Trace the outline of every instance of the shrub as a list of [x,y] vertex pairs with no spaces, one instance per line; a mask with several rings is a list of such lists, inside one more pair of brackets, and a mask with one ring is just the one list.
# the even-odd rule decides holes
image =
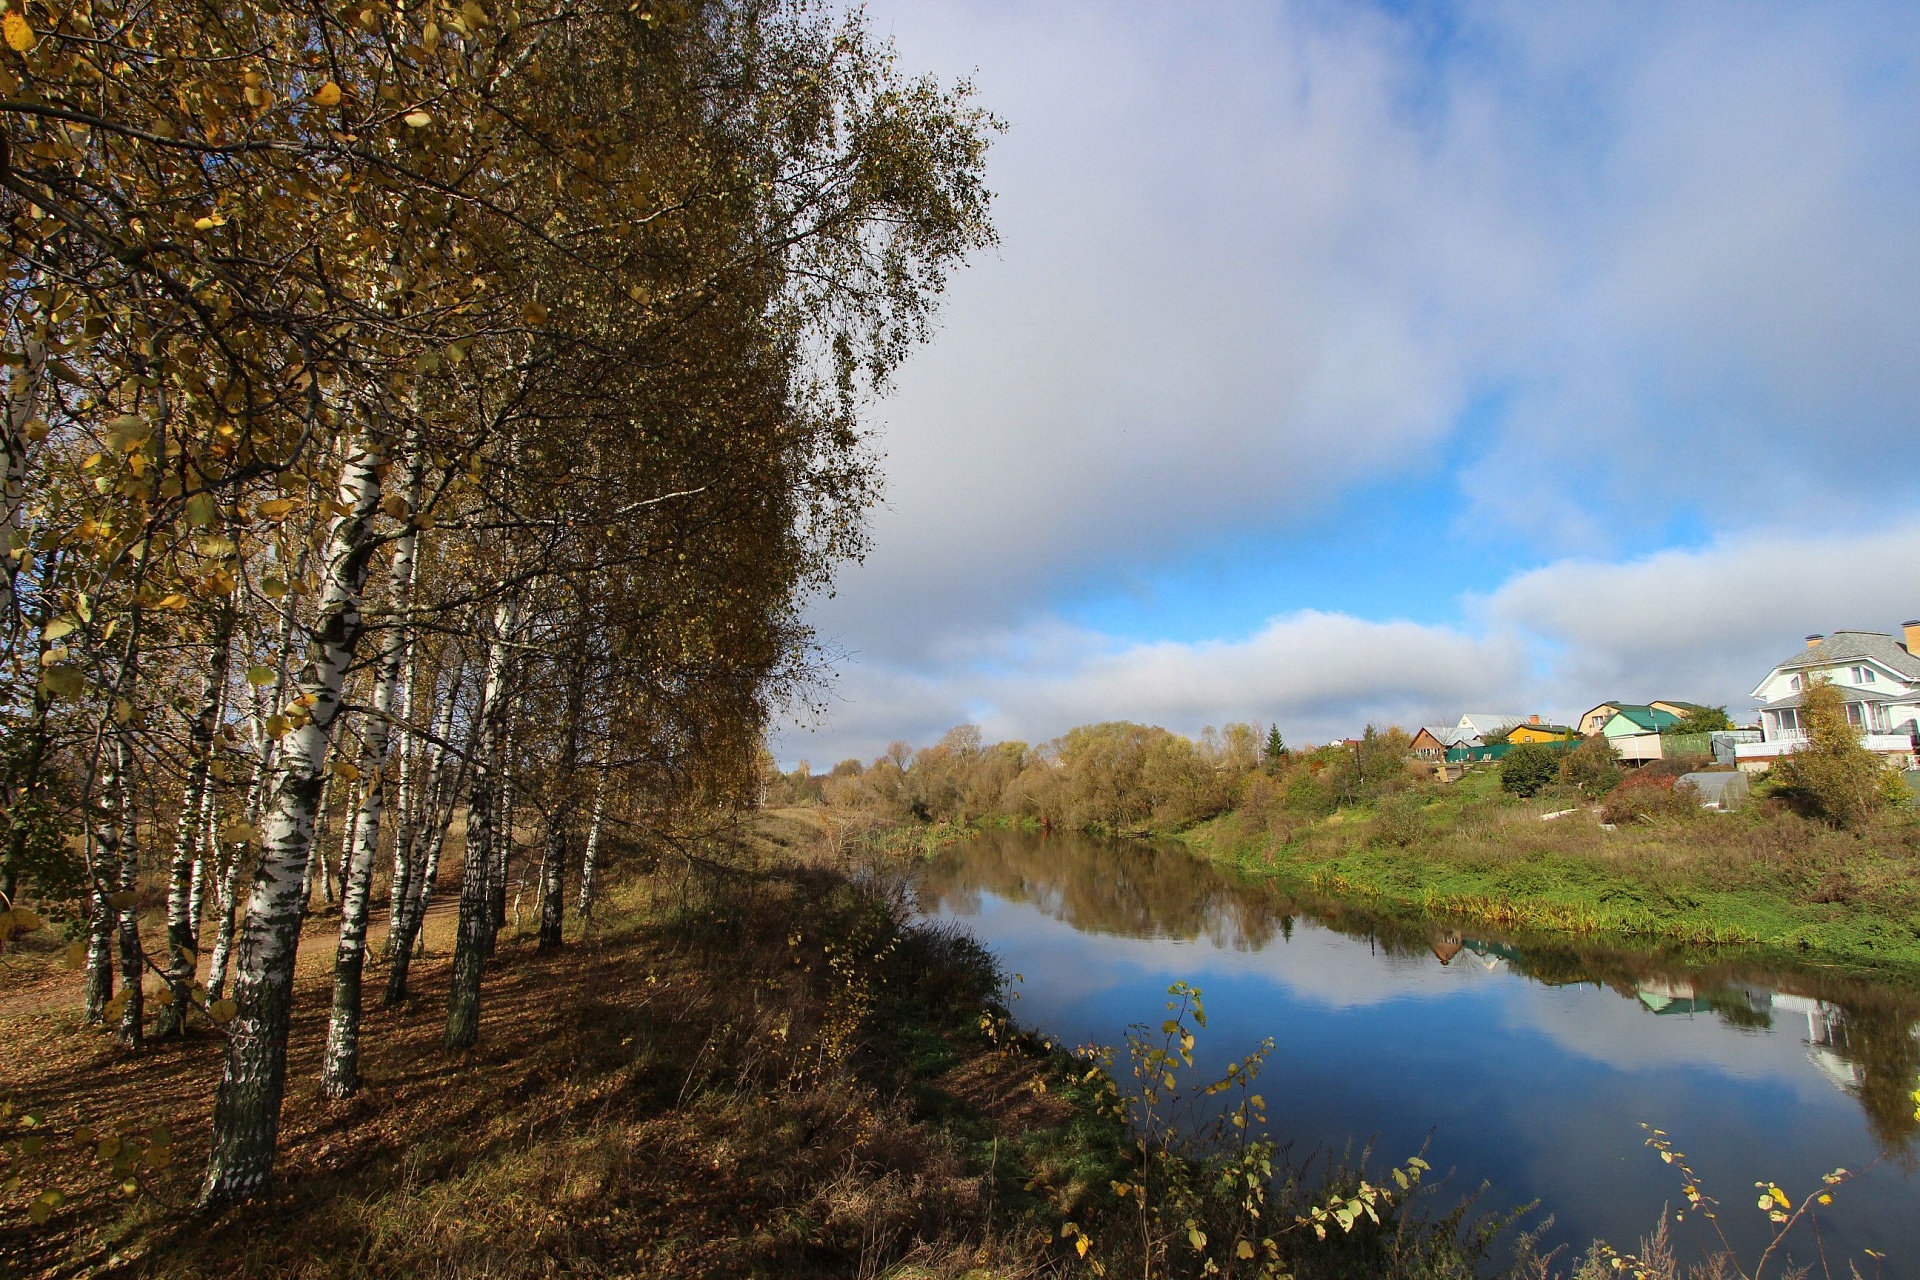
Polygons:
[[1670,775],[1642,771],[1629,776],[1608,795],[1602,810],[1602,821],[1615,824],[1664,819],[1691,819],[1701,812],[1698,791],[1690,784],[1680,784]]
[[1338,803],[1345,805],[1362,804],[1401,789],[1409,779],[1407,767],[1410,756],[1410,739],[1403,730],[1393,726],[1383,731],[1369,724],[1357,743],[1339,748],[1328,770],[1328,782]]
[[1771,772],[1775,783],[1799,807],[1838,826],[1856,826],[1884,804],[1889,794],[1886,764],[1860,743],[1858,732],[1847,719],[1840,689],[1823,680],[1809,686],[1802,700],[1801,713],[1808,740],[1777,762]]
[[1679,735],[1692,735],[1731,730],[1734,726],[1724,706],[1698,707],[1680,719],[1670,732]]
[[1373,838],[1379,842],[1405,847],[1414,843],[1428,830],[1425,812],[1428,799],[1418,791],[1408,791],[1386,797],[1379,802],[1377,813],[1372,829]]
[[1596,799],[1605,795],[1618,785],[1622,776],[1616,752],[1609,740],[1596,733],[1586,738],[1577,746],[1562,756],[1559,765],[1559,777],[1561,781],[1575,788],[1587,799]]
[[1524,743],[1513,748],[1501,761],[1501,785],[1503,790],[1522,797],[1532,797],[1560,774],[1560,753],[1542,744]]

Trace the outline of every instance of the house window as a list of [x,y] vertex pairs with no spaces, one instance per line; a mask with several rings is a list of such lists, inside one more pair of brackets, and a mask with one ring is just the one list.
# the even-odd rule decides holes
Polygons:
[[1845,708],[1848,722],[1856,728],[1865,728],[1865,718],[1863,705],[1855,702],[1847,702]]
[[1783,732],[1797,732],[1801,726],[1797,708],[1783,708],[1774,713],[1778,729]]
[[1870,684],[1875,682],[1875,676],[1872,670],[1863,666],[1852,666],[1849,673],[1853,682],[1857,684]]
[[1796,675],[1790,678],[1790,687],[1793,691],[1797,692],[1802,689],[1802,680],[1800,676]]

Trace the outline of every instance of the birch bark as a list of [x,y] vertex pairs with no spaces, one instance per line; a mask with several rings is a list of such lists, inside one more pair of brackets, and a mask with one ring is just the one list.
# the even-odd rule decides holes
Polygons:
[[576,662],[569,682],[567,706],[562,734],[561,757],[556,770],[557,796],[548,816],[540,870],[540,920],[537,948],[544,951],[562,946],[564,923],[564,874],[566,858],[577,807],[575,792],[585,677],[585,666]]
[[457,668],[451,690],[437,711],[432,738],[427,745],[427,775],[423,790],[421,819],[406,851],[408,868],[405,892],[396,887],[387,942],[387,956],[390,966],[384,1004],[391,1008],[405,1002],[411,959],[437,873],[439,851],[451,819],[451,803],[442,814],[442,800],[457,795],[459,780],[450,781],[444,776],[445,744],[450,739],[461,674]]
[[515,633],[518,616],[517,600],[508,599],[496,606],[475,746],[472,785],[469,794],[460,913],[449,1000],[446,1047],[451,1050],[469,1047],[477,1041],[482,973],[494,930],[493,887],[495,868],[493,810],[498,784],[496,776],[506,707],[505,682],[509,666],[507,645],[501,642]]
[[[392,729],[396,701],[399,697],[411,624],[407,619],[413,583],[416,535],[411,525],[395,542],[391,566],[392,623],[384,636],[374,676],[375,687],[371,714],[365,717],[360,768],[363,789],[361,805],[351,820],[351,851],[342,886],[340,929],[336,953],[333,1002],[321,1076],[321,1093],[330,1098],[348,1098],[356,1091],[360,1017],[372,873],[386,789],[383,778],[394,737]],[[418,503],[420,464],[410,457],[409,510]]]
[[199,865],[197,854],[203,822],[203,798],[208,786],[208,774],[227,681],[233,613],[225,608],[215,623],[210,670],[205,678],[199,712],[191,726],[187,777],[170,862],[170,889],[168,903],[168,984],[171,998],[162,1005],[156,1018],[155,1035],[163,1037],[184,1032],[185,1017],[198,964],[198,919],[195,894]]
[[192,868],[192,883],[189,907],[189,914],[194,924],[197,952],[199,928],[204,919],[206,886],[217,865],[217,857],[213,856],[217,850],[217,787],[210,783],[203,789],[201,810],[198,816],[199,832]]
[[259,865],[254,875],[241,933],[235,983],[236,1015],[228,1025],[229,1049],[214,1105],[211,1151],[199,1202],[208,1207],[263,1191],[271,1176],[285,1083],[286,1045],[305,876],[313,847],[313,821],[332,731],[340,709],[342,688],[363,628],[360,602],[374,546],[369,525],[381,496],[387,441],[370,422],[355,435],[340,474],[336,514],[330,527],[324,561],[324,588],[310,637],[311,658],[297,679],[307,719],[287,733],[264,822]]
[[117,896],[121,901],[115,925],[118,936],[122,1003],[116,1034],[123,1046],[135,1050],[143,1044],[144,1012],[143,972],[145,957],[139,936],[137,890],[138,886],[138,846],[134,804],[131,747],[123,733],[115,732],[111,740],[112,777],[103,784],[114,810],[118,864]]
[[605,770],[597,770],[594,801],[583,858],[578,910],[584,923],[590,922],[594,903],[595,875],[604,811],[606,779]]

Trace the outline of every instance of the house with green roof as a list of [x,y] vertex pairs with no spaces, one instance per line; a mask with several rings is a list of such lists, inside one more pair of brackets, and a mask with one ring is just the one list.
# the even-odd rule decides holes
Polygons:
[[1615,705],[1614,714],[1603,722],[1599,731],[1609,742],[1623,763],[1639,764],[1663,758],[1662,733],[1669,731],[1679,724],[1682,717],[1672,711],[1649,705]]

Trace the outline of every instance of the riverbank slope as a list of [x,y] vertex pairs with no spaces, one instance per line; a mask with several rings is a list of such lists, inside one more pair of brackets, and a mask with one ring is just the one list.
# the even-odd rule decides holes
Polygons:
[[[596,928],[554,953],[507,933],[488,969],[480,1044],[468,1054],[441,1050],[453,915],[435,914],[407,1007],[366,1011],[361,1093],[344,1104],[321,1101],[313,1085],[326,1026],[335,923],[316,916],[303,939],[276,1192],[210,1220],[188,1210],[203,1163],[222,1042],[210,1028],[130,1054],[78,1024],[81,975],[62,966],[56,940],[23,936],[5,957],[0,1095],[12,1105],[0,1127],[0,1162],[18,1179],[0,1213],[0,1275],[27,1276],[754,1276],[952,1275],[1022,1275],[1064,1252],[1057,1228],[1078,1197],[1117,1167],[1118,1127],[1077,1102],[1058,1058],[982,1026],[1001,985],[993,960],[962,934],[921,926],[881,896],[812,861],[810,824],[774,817],[750,834],[726,871],[626,873],[605,896]],[[109,1136],[150,1151],[164,1131],[167,1160],[144,1162],[133,1194],[99,1142]],[[49,1186],[66,1198],[44,1226],[28,1221],[27,1200]]]
[[1630,938],[1679,945],[1741,945],[1816,961],[1883,970],[1920,982],[1920,828],[1907,815],[1855,832],[1836,830],[1763,805],[1732,812],[1676,812],[1605,825],[1599,809],[1554,799],[1525,802],[1500,794],[1494,773],[1420,795],[1395,797],[1308,820],[1236,810],[1170,835],[1215,861],[1307,891],[1392,914],[1422,916],[1491,928]]

